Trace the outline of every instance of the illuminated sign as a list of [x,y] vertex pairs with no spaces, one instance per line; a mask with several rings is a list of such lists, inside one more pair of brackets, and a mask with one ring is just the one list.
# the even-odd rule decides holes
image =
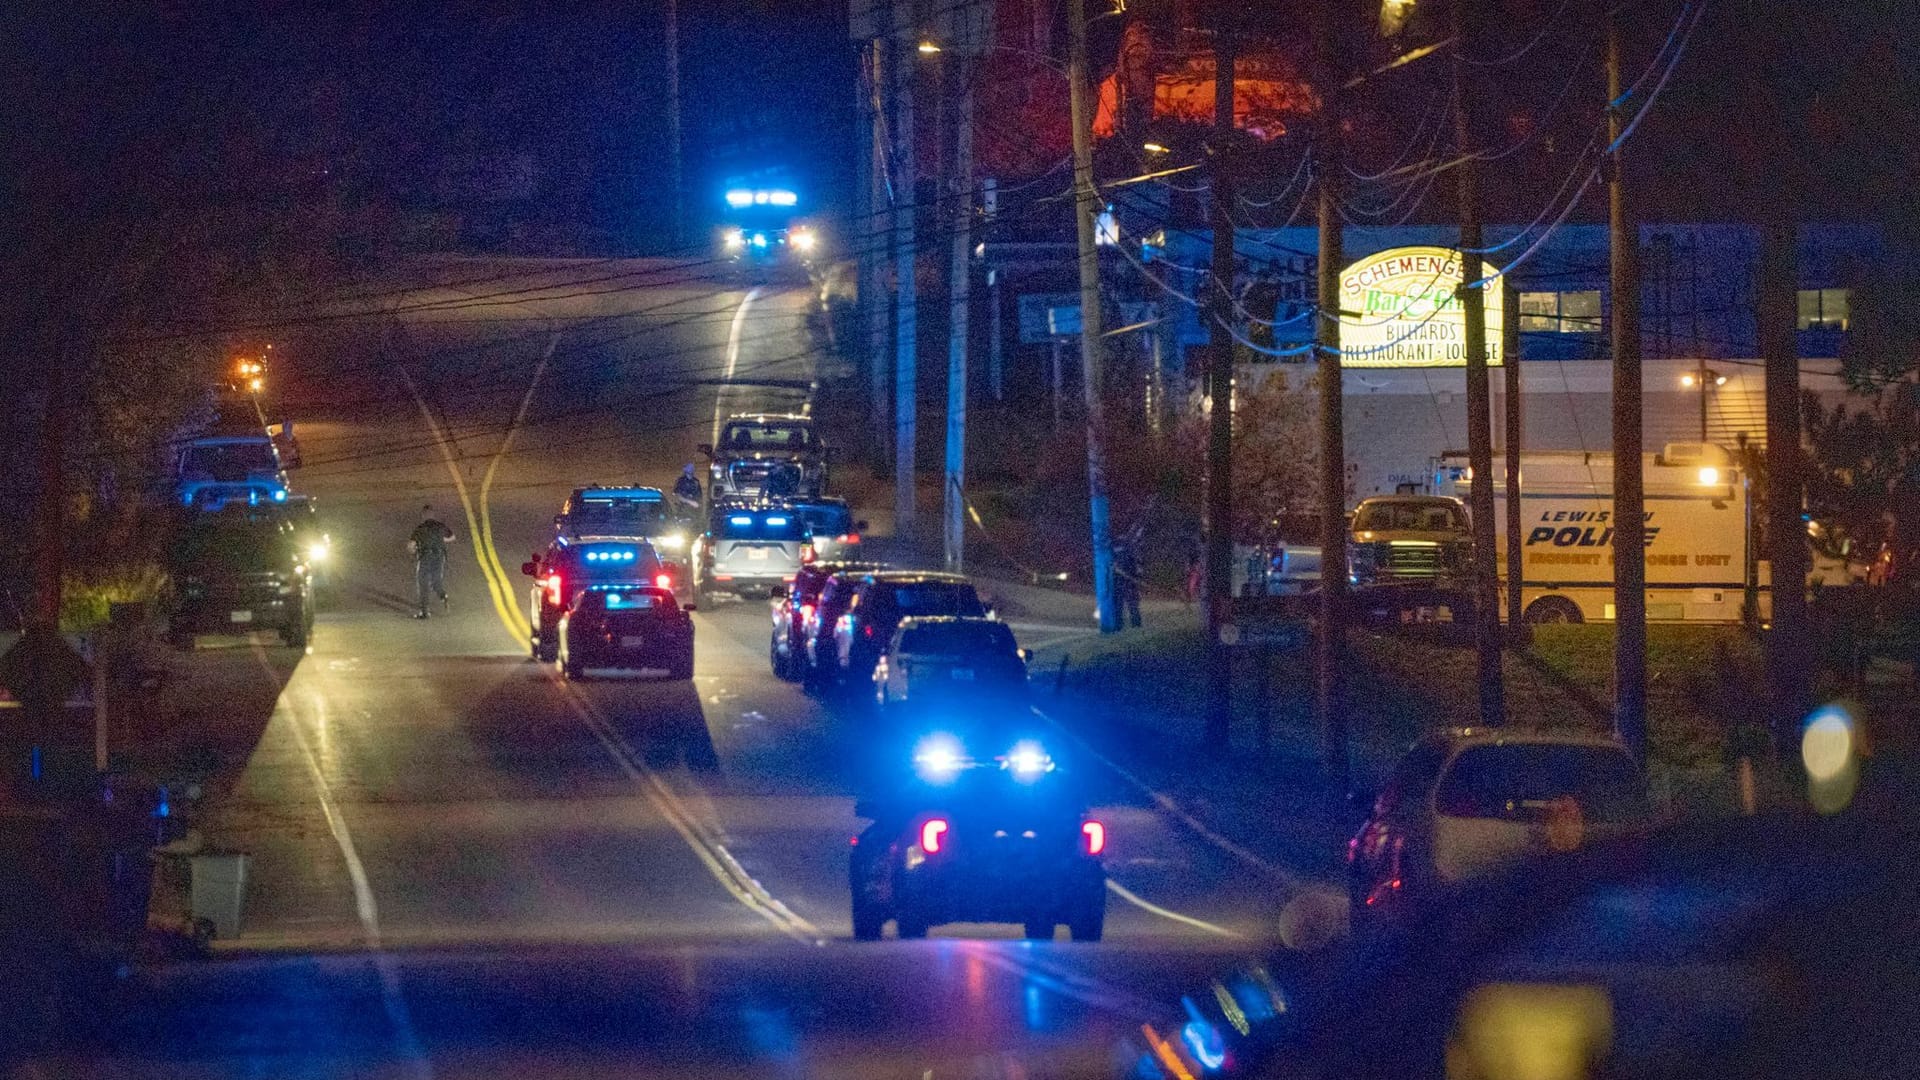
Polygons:
[[[1461,256],[1458,251],[1436,247],[1409,247],[1384,251],[1351,264],[1341,275],[1340,340],[1343,366],[1389,368],[1418,367],[1462,367],[1466,364],[1464,311],[1458,296],[1462,282]],[[1492,276],[1479,287],[1484,296],[1488,362],[1495,366],[1503,362],[1503,277]],[[1484,272],[1495,275],[1498,270],[1489,266]]]

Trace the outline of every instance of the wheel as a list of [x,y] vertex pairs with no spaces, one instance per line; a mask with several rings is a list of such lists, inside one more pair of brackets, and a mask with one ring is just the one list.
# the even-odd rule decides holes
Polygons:
[[1054,936],[1056,924],[1050,918],[1028,919],[1023,925],[1024,936],[1027,940],[1042,941],[1051,941]]
[[1584,622],[1584,617],[1578,606],[1566,597],[1548,596],[1536,600],[1526,608],[1523,614],[1523,621],[1529,624],[1541,625],[1548,624],[1579,624]]
[[793,681],[792,666],[789,658],[783,658],[778,647],[778,637],[777,633],[770,639],[769,648],[769,660],[773,674],[778,678],[784,681]]
[[851,907],[853,938],[858,941],[876,941],[881,938],[886,918],[885,911],[877,904],[856,893],[853,898]]
[[1099,942],[1103,935],[1106,906],[1106,891],[1102,882],[1084,898],[1068,920],[1068,927],[1071,939],[1077,942]]
[[921,939],[927,936],[930,925],[920,913],[905,909],[896,916],[896,930],[898,938],[904,940]]

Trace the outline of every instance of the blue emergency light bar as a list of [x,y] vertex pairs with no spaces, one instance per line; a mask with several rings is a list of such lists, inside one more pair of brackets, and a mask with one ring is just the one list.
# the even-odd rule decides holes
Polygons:
[[605,502],[626,501],[659,502],[663,500],[663,494],[656,488],[596,488],[582,493],[581,498],[583,502]]
[[584,559],[588,562],[633,562],[637,557],[637,551],[633,549],[601,549],[592,548],[584,550]]
[[724,196],[729,206],[736,208],[744,208],[752,205],[791,207],[797,205],[797,193],[786,189],[729,189]]

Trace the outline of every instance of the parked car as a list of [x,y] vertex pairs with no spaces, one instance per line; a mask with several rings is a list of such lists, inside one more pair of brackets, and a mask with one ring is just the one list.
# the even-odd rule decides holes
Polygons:
[[1470,622],[1472,543],[1467,507],[1460,499],[1446,496],[1393,495],[1364,499],[1354,512],[1349,532],[1349,574],[1355,601],[1365,614],[1378,618],[1395,618],[1403,613],[1445,609],[1455,622]]
[[593,585],[646,586],[664,588],[678,596],[685,589],[684,578],[659,560],[651,545],[643,541],[571,543],[557,536],[543,553],[535,553],[520,569],[534,580],[529,595],[530,651],[533,660],[550,663],[558,659],[560,643],[556,630],[576,590]]
[[856,557],[868,525],[867,521],[855,518],[851,509],[843,499],[824,497],[820,498],[789,500],[786,505],[805,522],[811,535],[816,558],[823,560],[844,560]]
[[816,561],[801,568],[790,585],[773,586],[770,606],[771,626],[769,656],[773,672],[777,677],[791,681],[801,681],[805,676],[809,661],[807,644],[814,627],[822,592],[836,575],[883,569],[882,565]]
[[741,414],[728,418],[718,444],[701,444],[699,451],[710,458],[709,499],[744,496],[760,498],[817,497],[826,491],[827,453],[811,417],[795,414]]
[[1356,918],[1391,912],[1408,898],[1530,854],[1551,850],[1570,850],[1652,824],[1643,777],[1631,754],[1620,742],[1603,736],[1510,731],[1492,728],[1465,728],[1436,733],[1420,740],[1400,759],[1348,847],[1350,895]]
[[990,611],[968,579],[958,574],[924,571],[887,571],[864,575],[847,598],[845,613],[838,615],[832,631],[838,685],[865,693],[878,660],[885,653],[901,620],[914,616],[949,616],[986,617]]
[[1012,629],[996,619],[975,617],[919,616],[903,618],[873,672],[876,702],[881,705],[919,704],[964,698],[1007,700],[1024,698],[1027,687],[1027,664],[1031,653],[1018,647]]
[[259,509],[236,505],[213,514],[197,515],[186,523],[176,538],[168,562],[175,589],[175,604],[168,621],[168,639],[178,648],[191,649],[200,634],[245,635],[261,629],[276,632],[289,647],[305,648],[312,632],[314,611],[310,570],[290,524]]

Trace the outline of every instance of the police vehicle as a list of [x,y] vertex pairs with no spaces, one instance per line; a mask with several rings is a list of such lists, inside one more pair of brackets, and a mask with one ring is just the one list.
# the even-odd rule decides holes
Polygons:
[[698,534],[697,524],[665,497],[659,488],[621,485],[594,485],[573,490],[554,520],[555,535],[572,543],[623,540],[647,541],[654,549],[656,556],[673,572],[678,588],[691,587],[690,558],[693,538]]
[[954,922],[1019,923],[1028,939],[1050,940],[1063,922],[1074,941],[1098,941],[1103,934],[1106,900],[1104,857],[1108,842],[1107,824],[1087,813],[1086,801],[1040,740],[1017,723],[969,725],[970,731],[935,731],[919,737],[910,750],[910,770],[895,768],[896,780],[880,784],[885,794],[858,799],[854,812],[872,823],[851,839],[849,871],[853,933],[857,940],[877,940],[890,920],[900,938],[923,938],[931,927]]
[[696,559],[696,593],[730,592],[742,598],[755,593],[771,596],[776,588],[792,582],[801,568],[814,560],[811,536],[802,518],[780,506],[751,508],[723,505],[715,509],[708,532],[704,535]]
[[310,565],[291,524],[260,508],[232,505],[217,512],[196,516],[179,529],[168,557],[176,600],[168,618],[168,640],[179,649],[193,649],[198,634],[246,635],[259,630],[275,631],[288,647],[303,648],[308,644],[314,621],[313,587]]
[[[671,594],[685,585],[672,568],[660,561],[652,545],[643,540],[573,542],[564,536],[557,536],[544,553],[537,553],[521,566],[522,572],[535,580],[530,592],[530,655],[537,661],[551,663],[558,659],[560,650],[559,625],[571,608],[577,591],[600,585],[664,589]],[[692,610],[693,604],[685,604],[685,610]]]
[[589,584],[575,590],[555,629],[557,669],[570,681],[584,678],[589,669],[660,670],[673,680],[692,679],[694,659],[694,629],[689,609],[679,606],[671,588],[654,585]]
[[820,235],[813,226],[799,218],[799,198],[797,192],[785,186],[744,186],[729,186],[724,197],[726,209],[720,235],[722,253],[745,277],[765,278],[780,270],[804,272],[820,253]]
[[776,500],[819,497],[826,491],[828,454],[811,417],[799,414],[754,413],[729,416],[717,444],[700,444],[698,451],[710,459],[709,497],[716,502],[729,499]]

